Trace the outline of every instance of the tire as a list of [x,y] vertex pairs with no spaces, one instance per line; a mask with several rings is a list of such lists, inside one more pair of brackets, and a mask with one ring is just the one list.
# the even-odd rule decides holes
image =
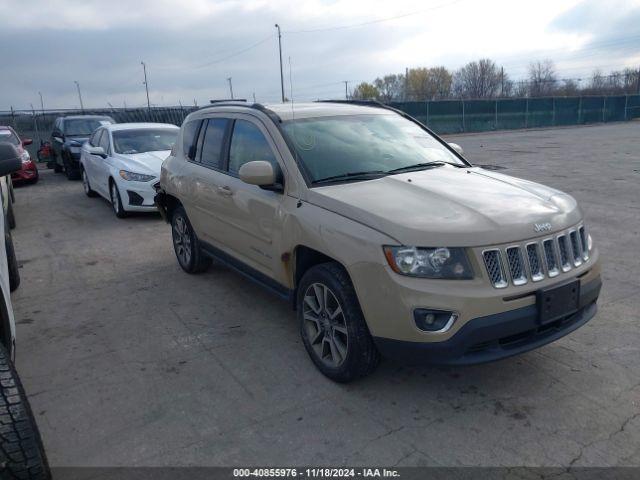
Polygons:
[[[331,262],[314,266],[305,273],[300,282],[297,292],[297,310],[300,332],[305,348],[315,365],[325,376],[337,382],[346,383],[365,376],[373,372],[379,364],[380,357],[367,326],[354,289],[348,274],[339,263]],[[328,300],[319,302],[317,298],[324,298]]]
[[128,216],[128,213],[124,210],[118,188],[115,181],[111,180],[109,183],[110,196],[112,208],[117,218],[124,218]]
[[178,206],[173,210],[171,222],[174,250],[179,264],[186,273],[195,274],[206,271],[212,263],[211,258],[206,255],[199,246],[199,242],[187,216],[186,212],[182,206]]
[[80,179],[80,173],[79,169],[72,166],[71,162],[68,158],[64,158],[64,169],[67,179],[71,181]]
[[8,479],[51,480],[51,474],[39,431],[30,406],[22,385],[5,347],[0,344],[0,478]]
[[5,236],[5,245],[7,260],[9,277],[10,291],[13,292],[19,287],[20,283],[20,276],[19,267],[11,234],[7,233]]
[[8,200],[7,217],[7,224],[10,229],[14,229],[16,226],[16,222],[13,204],[13,203],[10,197]]
[[83,186],[85,194],[89,197],[96,197],[97,193],[91,189],[91,188],[86,170],[82,167],[82,178]]
[[58,164],[57,160],[54,157],[53,163],[53,167],[54,173],[62,173],[63,169],[63,167],[62,166]]

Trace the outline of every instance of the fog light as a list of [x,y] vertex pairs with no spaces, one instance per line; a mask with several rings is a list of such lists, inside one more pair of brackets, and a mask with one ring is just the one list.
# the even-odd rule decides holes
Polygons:
[[443,332],[449,330],[457,318],[457,314],[455,312],[420,308],[414,310],[414,320],[416,325],[420,330],[432,332]]

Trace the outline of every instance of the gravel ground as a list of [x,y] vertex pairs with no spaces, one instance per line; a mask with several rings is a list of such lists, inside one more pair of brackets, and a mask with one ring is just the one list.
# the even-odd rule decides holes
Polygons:
[[17,189],[15,244],[21,264],[22,285],[13,297],[17,323],[17,365],[37,418],[52,466],[230,465],[475,465],[588,466],[640,465],[640,257],[636,254],[640,241],[640,122],[587,127],[476,134],[454,137],[474,163],[504,168],[503,172],[558,187],[579,199],[603,258],[603,288],[598,315],[584,327],[548,347],[497,363],[463,368],[407,368],[386,360],[373,376],[348,386],[332,383],[315,370],[299,340],[295,318],[288,305],[232,271],[217,266],[202,276],[188,276],[179,269],[171,247],[170,229],[156,214],[117,220],[105,200],[86,198],[80,184],[43,170],[40,184]]

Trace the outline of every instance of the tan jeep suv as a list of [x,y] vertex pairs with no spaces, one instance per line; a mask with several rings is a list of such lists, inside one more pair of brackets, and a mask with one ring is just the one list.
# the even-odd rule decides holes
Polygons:
[[585,226],[580,208],[572,197],[555,189],[472,166],[463,156],[459,145],[448,144],[407,114],[380,105],[333,102],[263,106],[229,101],[201,109],[185,118],[177,144],[163,165],[155,203],[172,226],[174,248],[180,266],[188,273],[202,272],[215,258],[290,301],[297,312],[302,340],[313,362],[327,377],[345,382],[372,372],[381,354],[410,362],[469,364],[501,359],[547,344],[580,327],[594,316],[601,284],[598,253]]

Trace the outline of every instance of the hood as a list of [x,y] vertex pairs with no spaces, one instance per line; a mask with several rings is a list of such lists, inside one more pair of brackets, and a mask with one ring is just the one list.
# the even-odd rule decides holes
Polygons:
[[534,224],[551,223],[551,232],[559,231],[580,221],[583,215],[573,198],[557,190],[532,182],[477,168],[460,168],[445,166],[439,168],[388,176],[373,180],[321,187],[310,189],[308,198],[310,202],[371,227],[390,236],[405,245],[462,247],[491,245],[534,238],[541,235],[534,230]]
[[147,152],[136,154],[118,154],[118,156],[122,162],[124,168],[129,171],[153,175],[159,178],[163,161],[170,155],[170,150],[165,151],[159,151]]
[[65,144],[69,144],[68,145],[72,144],[77,143],[81,146],[84,142],[88,141],[90,135],[83,135],[79,136],[66,136],[65,139]]

